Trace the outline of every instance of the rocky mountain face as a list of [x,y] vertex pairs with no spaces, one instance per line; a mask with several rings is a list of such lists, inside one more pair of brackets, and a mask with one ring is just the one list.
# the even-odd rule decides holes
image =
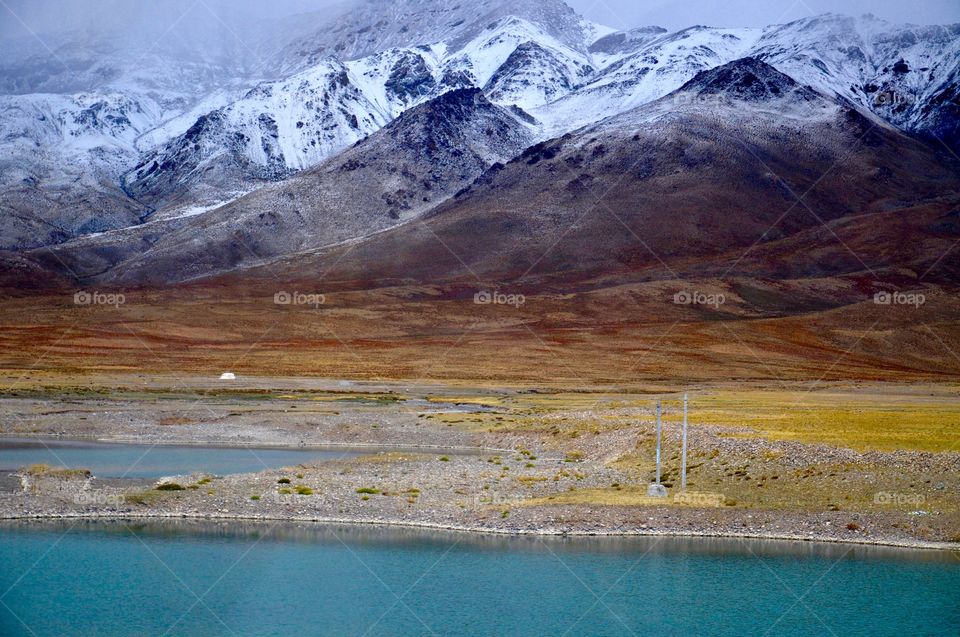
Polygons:
[[[409,281],[442,281],[472,286],[511,285],[513,290],[544,290],[679,277],[678,272],[720,278],[731,272],[778,279],[846,275],[870,270],[875,277],[892,276],[908,266],[922,272],[931,266],[955,240],[951,230],[917,218],[908,249],[896,229],[913,206],[941,200],[960,191],[960,165],[892,127],[866,117],[845,100],[805,86],[757,59],[746,58],[700,73],[681,88],[659,100],[531,148],[507,164],[494,166],[457,197],[434,210],[424,224],[410,224],[353,245],[277,262],[271,274],[296,280],[324,271],[330,281],[359,288]],[[851,225],[869,233],[857,241],[858,253],[852,253],[826,229]],[[803,205],[794,193],[806,193]]]
[[958,76],[960,65],[960,25],[896,27],[871,16],[856,18],[834,15],[825,15],[766,30],[750,52],[800,81],[838,94],[903,130],[919,134],[936,136],[953,145],[958,141],[956,136]]
[[[280,25],[263,25],[270,38],[207,52],[179,65],[173,52],[161,48],[132,59],[119,54],[128,49],[65,39],[55,51],[79,70],[73,73],[44,67],[42,50],[0,66],[0,84],[9,94],[0,97],[0,248],[19,249],[55,244],[93,233],[116,232],[142,223],[194,224],[252,190],[268,189],[320,166],[418,107],[458,89],[481,89],[490,102],[510,110],[537,143],[646,106],[659,113],[666,107],[658,101],[705,72],[745,58],[765,62],[797,82],[830,97],[838,95],[874,123],[885,122],[905,132],[958,147],[960,26],[926,27],[896,26],[868,17],[823,16],[760,29],[691,28],[672,33],[652,26],[619,33],[584,21],[559,0],[482,0],[473,4],[454,0],[363,0],[357,4]],[[744,76],[723,80],[747,91],[767,91]]]
[[[470,39],[465,35],[476,30],[457,31],[450,41],[415,47],[392,48],[357,60],[324,59],[285,80],[260,84],[235,101],[199,117],[191,127],[144,155],[137,165],[122,176],[123,189],[131,198],[160,213],[156,218],[175,216],[178,210],[207,206],[267,182],[280,180],[317,164],[377,130],[408,109],[453,89],[484,87],[492,100],[502,104],[516,104],[528,109],[544,104],[580,85],[593,71],[587,55],[559,41],[582,38],[588,27],[566,24],[573,14],[562,3],[515,6],[515,13],[535,16],[536,23],[505,13],[505,3],[492,3],[489,22]],[[412,2],[413,8],[431,7],[430,16],[439,10],[432,3]],[[555,20],[560,28],[541,27]],[[453,48],[453,41],[462,41],[460,48]]]
[[345,65],[332,60],[281,82],[260,85],[233,103],[201,116],[188,130],[150,153],[133,169],[122,176],[123,189],[134,199],[156,209],[184,200],[191,203],[216,202],[222,194],[253,189],[256,184],[278,180],[310,167],[381,128],[388,120],[351,81]]
[[136,224],[146,212],[146,207],[127,197],[120,187],[119,175],[138,155],[135,146],[137,136],[152,126],[161,107],[151,99],[138,100],[121,93],[103,94],[0,96],[0,125],[5,131],[0,143],[0,246],[15,249],[57,243],[75,236]]
[[284,182],[271,185],[203,215],[154,222],[119,233],[106,234],[92,239],[83,238],[35,253],[37,257],[52,265],[63,263],[83,278],[140,283],[180,281],[259,263],[281,256],[336,244],[391,228],[419,217],[473,182],[490,166],[514,158],[535,141],[524,114],[492,104],[479,89],[453,90],[407,111],[397,119],[339,155]]
[[346,60],[360,59],[389,49],[443,44],[450,52],[465,49],[469,44],[510,20],[519,20],[531,25],[553,42],[578,51],[609,30],[592,24],[582,18],[561,0],[480,0],[473,2],[458,0],[363,0],[338,16],[334,22],[319,31],[297,39],[282,50],[278,58],[280,68],[289,72],[317,63],[330,56]]

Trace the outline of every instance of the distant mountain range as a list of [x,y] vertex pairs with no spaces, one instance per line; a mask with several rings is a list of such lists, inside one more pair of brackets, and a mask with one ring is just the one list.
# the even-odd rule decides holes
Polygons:
[[[824,223],[937,201],[960,192],[955,151],[960,148],[960,26],[896,26],[873,18],[825,15],[765,28],[720,29],[698,26],[672,33],[654,26],[619,32],[586,21],[559,0],[366,0],[357,8],[317,23],[273,28],[274,46],[257,59],[210,54],[210,64],[180,68],[161,52],[137,64],[97,56],[103,43],[64,40],[61,54],[83,51],[86,71],[68,81],[40,61],[45,53],[0,65],[0,213],[0,247],[12,259],[77,282],[167,284],[276,266],[292,274],[336,263],[341,276],[360,283],[460,277],[465,266],[489,278],[612,278],[665,257],[696,254],[702,266],[728,249],[788,238]],[[808,189],[820,220],[799,210],[768,236],[765,230]],[[751,266],[770,275],[803,268],[769,260]],[[876,253],[878,270],[900,263],[896,255]],[[656,250],[639,250],[635,237],[656,245]],[[578,241],[564,242],[571,228]]]

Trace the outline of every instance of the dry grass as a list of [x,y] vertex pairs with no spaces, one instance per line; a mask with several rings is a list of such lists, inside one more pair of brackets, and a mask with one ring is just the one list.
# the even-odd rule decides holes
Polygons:
[[[213,287],[186,287],[164,292],[127,291],[127,303],[119,308],[74,306],[66,296],[11,298],[0,301],[0,369],[89,373],[137,372],[216,376],[225,370],[250,375],[371,379],[426,379],[563,388],[615,388],[679,382],[686,384],[749,380],[772,383],[811,380],[941,381],[960,378],[960,366],[945,350],[960,351],[960,304],[947,296],[934,298],[917,313],[891,312],[871,304],[785,317],[754,316],[741,300],[724,307],[725,316],[706,315],[669,303],[669,284],[651,281],[566,295],[530,293],[523,308],[478,308],[458,290],[416,286],[355,292],[330,292],[322,310],[274,306],[271,290]],[[922,326],[935,330],[935,340]]]
[[[953,385],[883,385],[811,388],[801,383],[793,390],[769,388],[697,390],[690,392],[690,421],[693,425],[731,429],[726,435],[827,444],[859,450],[907,450],[940,452],[960,449],[960,389]],[[561,437],[572,438],[630,427],[640,421],[650,423],[657,398],[643,394],[583,393],[557,392],[550,394],[525,394],[504,396],[498,399],[484,398],[484,404],[497,406],[495,411],[479,413],[450,413],[428,414],[430,420],[475,431],[528,432],[548,432]],[[671,390],[662,393],[663,420],[666,425],[675,425],[681,422],[681,395]]]
[[38,477],[60,479],[70,479],[90,477],[91,473],[88,469],[74,468],[53,467],[49,465],[40,463],[41,464],[33,464],[23,468],[22,472],[33,477]]
[[695,422],[706,424],[745,427],[769,439],[792,440],[808,443],[821,443],[860,450],[909,450],[941,452],[960,449],[960,397],[954,387],[929,387],[925,397],[915,390],[898,392],[896,388],[863,390],[805,392],[801,391],[779,391],[709,392],[695,397]]

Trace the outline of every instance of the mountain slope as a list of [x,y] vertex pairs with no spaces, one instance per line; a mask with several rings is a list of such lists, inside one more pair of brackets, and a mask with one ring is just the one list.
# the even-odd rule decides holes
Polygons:
[[134,169],[123,176],[124,189],[137,200],[156,208],[181,200],[201,201],[215,199],[219,193],[249,189],[258,181],[276,180],[313,165],[382,127],[387,120],[350,81],[346,67],[334,59],[282,82],[260,85],[236,102],[203,116],[187,131],[145,157]]
[[759,29],[721,29],[698,26],[669,34],[653,28],[607,35],[591,47],[599,72],[581,88],[536,112],[556,135],[579,126],[657,99],[682,85],[700,70],[709,69],[747,55],[761,59],[788,75],[831,95],[837,94],[905,131],[945,137],[951,145],[956,133],[955,116],[960,108],[957,98],[957,70],[960,66],[960,25],[919,27],[894,25],[867,15],[859,18],[828,14]]
[[301,70],[331,56],[346,60],[354,60],[389,49],[429,45],[444,42],[449,52],[458,51],[503,20],[514,18],[534,25],[565,46],[580,49],[611,30],[588,23],[561,0],[479,0],[470,4],[459,0],[361,0],[356,6],[338,16],[333,23],[290,44],[279,54],[280,68],[288,73]]
[[604,58],[610,61],[585,86],[533,112],[536,116],[546,122],[551,134],[557,135],[656,100],[675,90],[701,70],[713,68],[745,55],[759,35],[759,31],[754,29],[715,29],[703,27],[695,27],[674,33],[663,33],[657,30],[626,42],[640,44],[635,47],[626,47],[625,52],[614,48],[615,54]]
[[555,39],[535,24],[512,16],[486,26],[477,36],[454,50],[448,41],[429,47],[396,48],[345,63],[331,57],[283,81],[261,84],[238,100],[198,118],[191,128],[145,156],[123,179],[124,189],[135,199],[159,211],[166,207],[206,205],[316,165],[380,128],[406,110],[453,89],[486,86],[492,101],[529,108],[541,105],[575,88],[592,72],[587,56]]
[[265,25],[252,50],[237,52],[238,43],[185,42],[190,56],[169,43],[134,56],[136,37],[128,33],[123,44],[68,38],[55,44],[57,54],[79,70],[73,77],[41,61],[40,51],[14,55],[10,64],[0,64],[0,84],[12,91],[88,89],[67,95],[12,95],[0,97],[0,207],[0,248],[20,249],[63,242],[80,235],[192,215],[202,215],[253,190],[319,165],[418,105],[456,88],[482,88],[493,103],[518,106],[535,118],[537,142],[562,135],[662,98],[701,72],[750,55],[828,95],[839,95],[862,110],[917,136],[939,139],[956,150],[960,135],[960,26],[922,27],[892,25],[875,19],[826,15],[761,29],[718,29],[698,26],[672,33],[652,26],[615,34],[581,19],[560,0],[483,0],[472,5],[454,0],[364,0],[354,11],[333,7],[327,15],[311,14],[285,25]]
[[119,175],[137,156],[135,141],[138,135],[152,126],[161,107],[150,98],[134,99],[127,95],[114,93],[109,95],[83,94],[71,97],[51,95],[0,96],[0,119],[4,133],[0,140],[0,213],[4,222],[0,225],[0,249],[23,249],[60,241],[72,236],[136,224],[146,209],[128,197],[119,187]]
[[750,52],[800,81],[839,94],[901,129],[922,134],[929,133],[948,136],[952,143],[956,128],[946,124],[946,120],[955,120],[960,105],[957,101],[958,71],[960,67],[960,24],[941,26],[896,26],[870,16],[857,18],[827,14],[768,29]]
[[[284,261],[271,269],[295,280],[312,272],[325,272],[329,281],[352,286],[379,286],[402,280],[441,282],[516,281],[515,285],[568,284],[597,277],[672,276],[672,264],[700,262],[776,240],[847,217],[886,212],[920,201],[960,193],[960,171],[940,156],[888,126],[867,119],[847,104],[823,95],[755,59],[744,59],[699,74],[681,89],[659,101],[535,147],[504,166],[491,169],[466,192],[432,212],[426,224],[403,227],[350,247]],[[896,263],[896,254],[880,254],[872,267],[881,270]],[[819,272],[818,264],[808,261],[804,267]],[[854,259],[855,271],[865,269]]]
[[91,241],[79,240],[52,249],[50,257],[43,251],[37,255],[54,265],[61,260],[82,276],[101,275],[101,281],[172,282],[257,263],[269,258],[342,242],[383,230],[420,216],[468,184],[495,162],[509,160],[531,144],[533,138],[525,122],[512,111],[490,103],[477,88],[452,91],[415,108],[335,158],[292,179],[268,187],[179,225],[172,232],[144,235],[143,240],[132,240],[128,233],[120,233],[115,241],[107,234]]

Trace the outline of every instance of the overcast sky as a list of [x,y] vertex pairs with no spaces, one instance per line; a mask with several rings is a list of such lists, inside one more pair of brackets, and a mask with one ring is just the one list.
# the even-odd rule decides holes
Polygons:
[[[759,26],[790,21],[819,13],[836,12],[854,15],[870,13],[893,22],[931,23],[960,23],[960,0],[765,0],[567,0],[570,5],[594,21],[619,29],[647,25],[659,25],[673,30],[699,24],[714,26]],[[23,35],[25,25],[39,33],[58,27],[94,28],[121,19],[159,20],[193,5],[196,0],[0,0],[0,33]],[[203,9],[195,7],[196,16],[205,13],[206,6],[223,17],[239,12],[262,17],[280,17],[340,4],[344,0],[200,0]]]
[[790,21],[828,12],[856,15],[871,13],[880,18],[899,23],[944,24],[960,22],[960,0],[690,0],[566,0],[570,5],[594,21],[619,29],[644,25],[658,25],[673,30],[699,24],[711,26],[762,26]]

